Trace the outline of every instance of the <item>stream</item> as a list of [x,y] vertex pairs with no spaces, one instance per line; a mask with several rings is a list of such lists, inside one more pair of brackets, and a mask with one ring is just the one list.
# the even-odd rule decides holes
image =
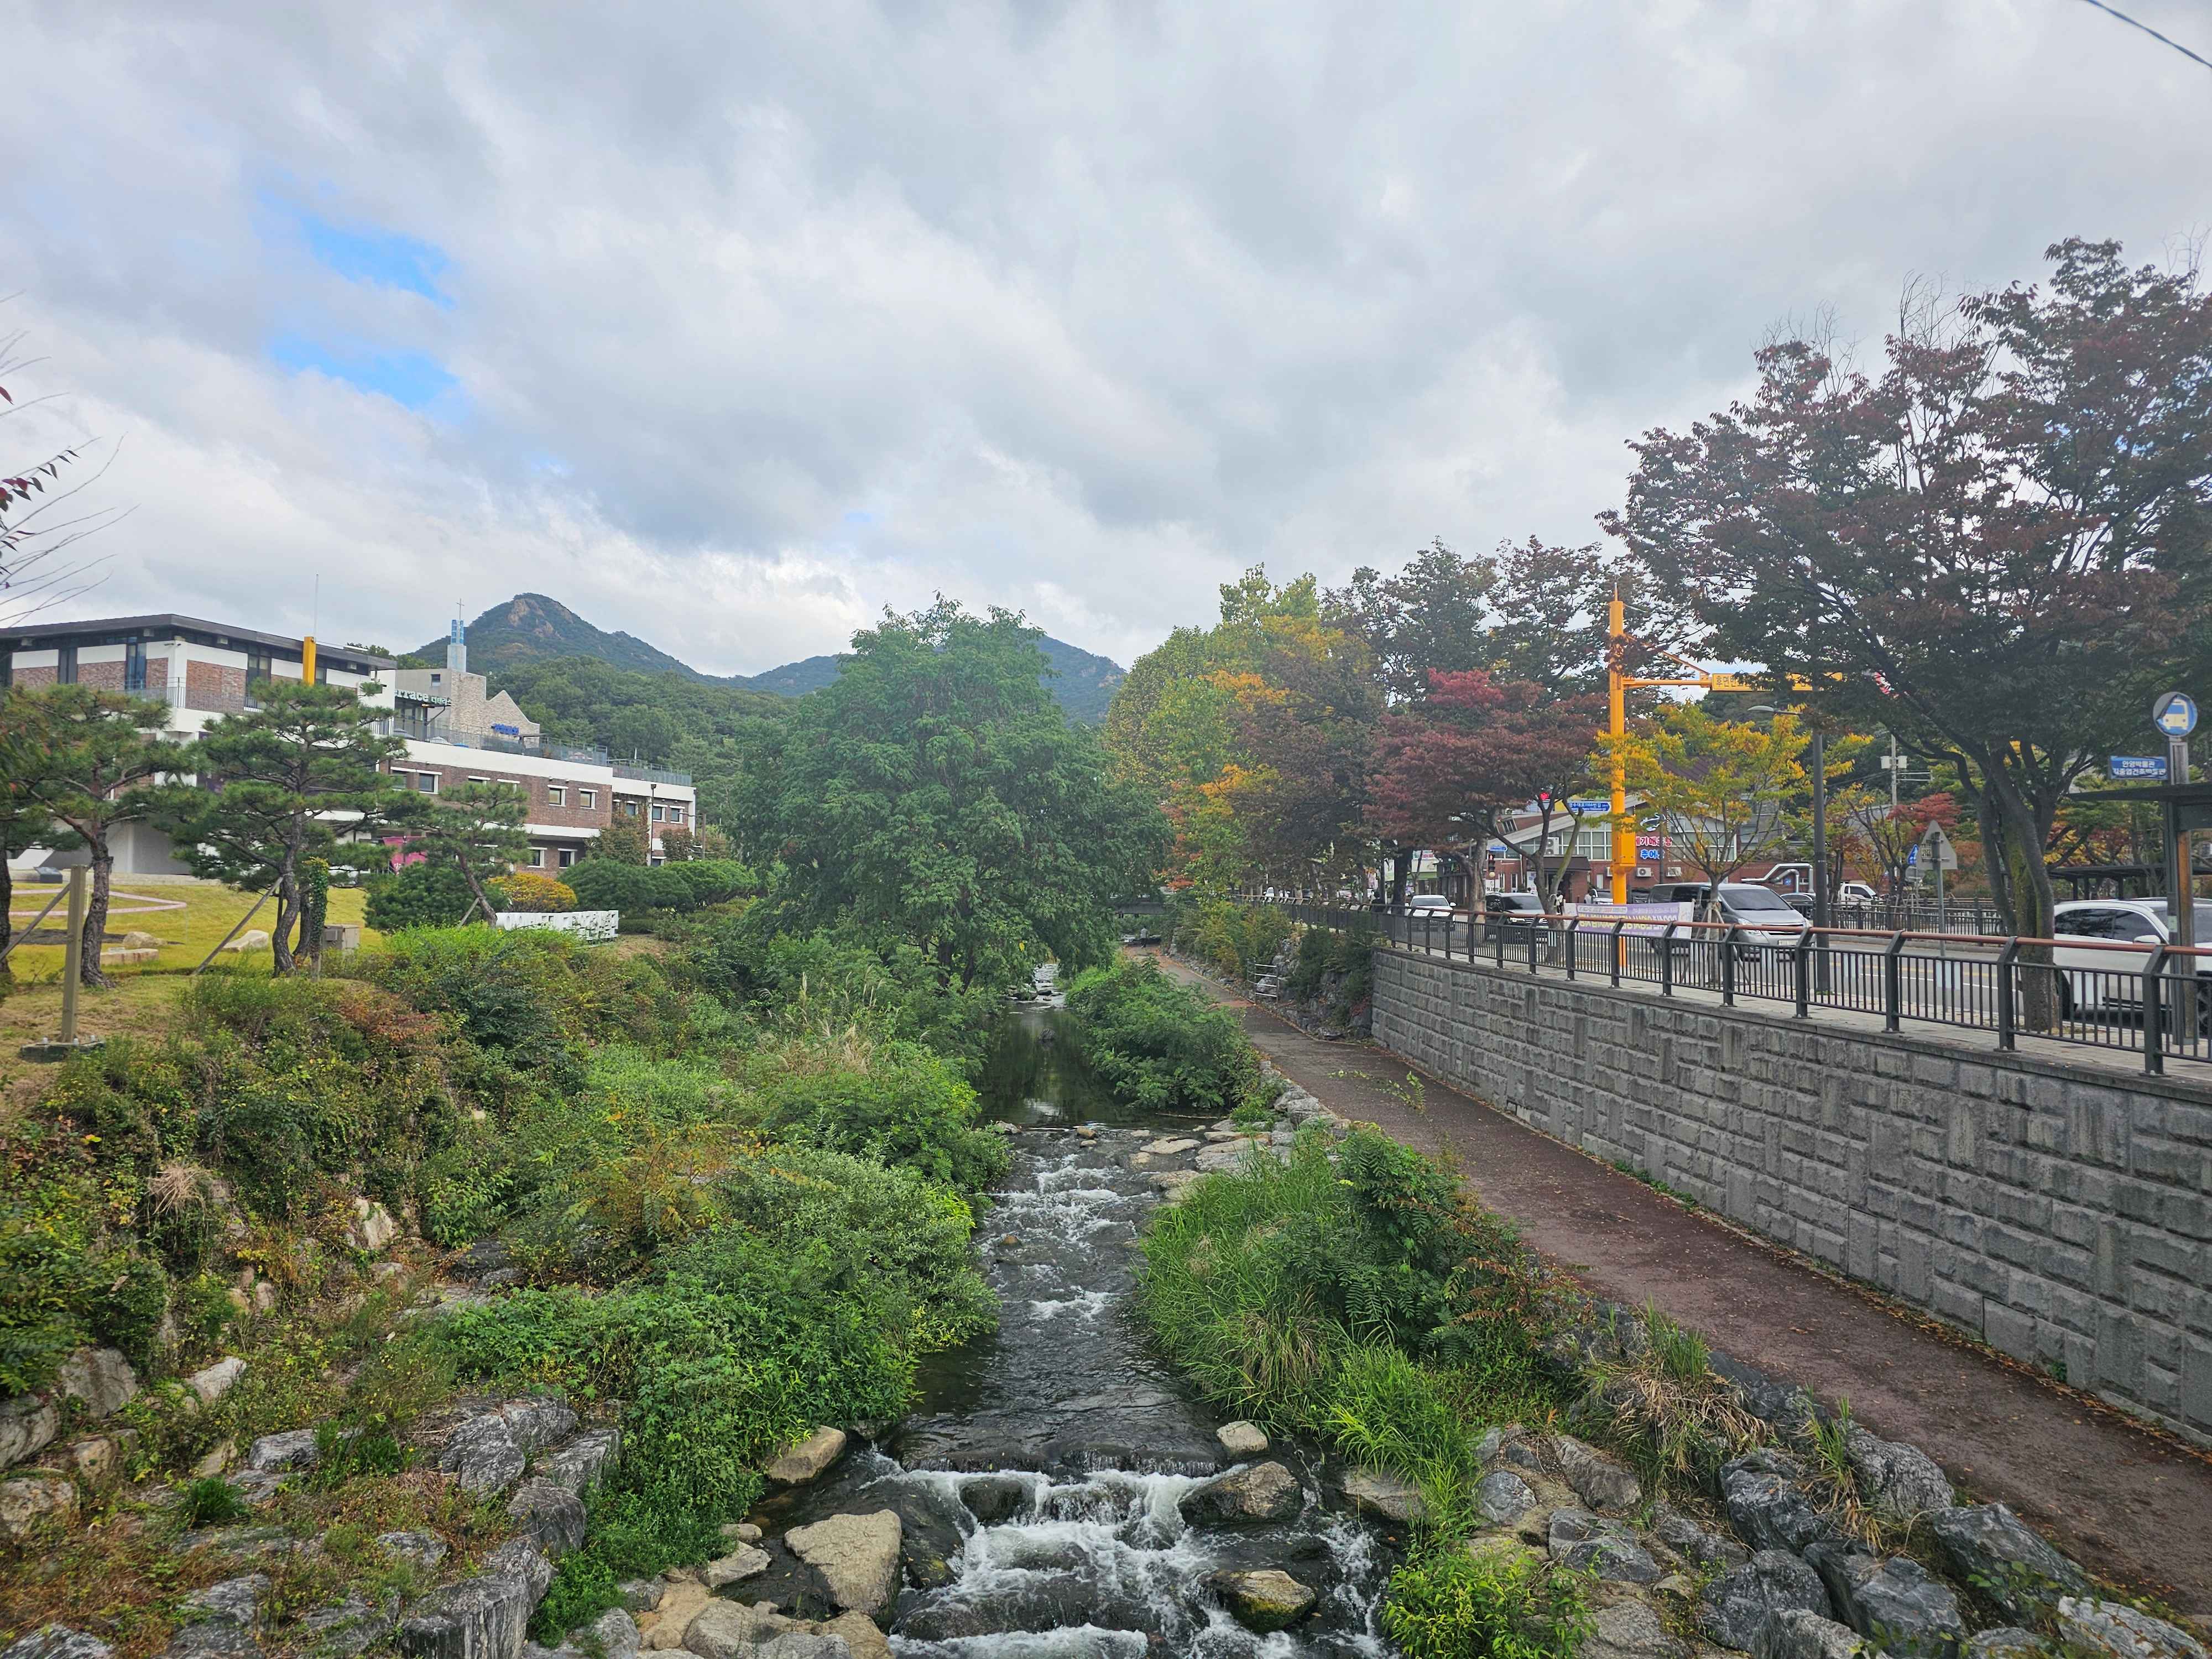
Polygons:
[[[1130,1162],[1144,1146],[1169,1133],[1204,1137],[1200,1120],[1133,1110],[1115,1101],[1079,1063],[1058,1009],[1023,1008],[1006,1018],[981,1085],[988,1116],[1021,1126],[1006,1185],[977,1228],[982,1268],[1002,1305],[999,1330],[936,1358],[923,1374],[920,1407],[877,1447],[856,1452],[800,1508],[896,1507],[908,1533],[909,1575],[936,1582],[904,1589],[888,1623],[893,1652],[908,1659],[1294,1659],[1391,1652],[1374,1631],[1389,1558],[1382,1540],[1364,1522],[1322,1506],[1321,1464],[1310,1453],[1279,1443],[1267,1455],[1297,1473],[1310,1499],[1297,1520],[1237,1531],[1189,1528],[1177,1510],[1182,1497],[1231,1465],[1214,1436],[1222,1418],[1151,1352],[1133,1305],[1139,1230],[1159,1195],[1146,1168]],[[1260,1636],[1236,1623],[1206,1583],[1214,1571],[1279,1567],[1320,1594],[1316,1611],[1288,1630]],[[944,1565],[915,1575],[916,1559]]]

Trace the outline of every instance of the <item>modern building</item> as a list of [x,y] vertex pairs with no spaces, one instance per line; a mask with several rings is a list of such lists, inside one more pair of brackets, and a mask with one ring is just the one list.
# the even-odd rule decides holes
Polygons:
[[[529,866],[556,871],[574,863],[620,815],[645,828],[654,862],[663,858],[665,830],[696,827],[696,793],[687,774],[613,762],[605,750],[550,743],[505,693],[490,694],[485,676],[467,672],[465,641],[456,622],[444,669],[400,670],[390,657],[317,644],[317,682],[376,687],[365,700],[386,713],[383,730],[404,739],[408,754],[390,769],[408,787],[428,795],[461,782],[512,782],[528,795]],[[253,708],[263,684],[302,678],[306,641],[230,625],[168,614],[17,627],[0,633],[0,686],[78,683],[145,696],[167,703],[170,735],[193,738],[213,720]],[[119,873],[181,873],[166,838],[143,826],[128,826],[116,838],[117,869]]]

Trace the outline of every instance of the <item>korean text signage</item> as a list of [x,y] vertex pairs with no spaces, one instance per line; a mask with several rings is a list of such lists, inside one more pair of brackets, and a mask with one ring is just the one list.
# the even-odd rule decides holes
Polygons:
[[2116,756],[2108,757],[2109,776],[2114,780],[2165,780],[2167,770],[2166,760],[2162,757]]

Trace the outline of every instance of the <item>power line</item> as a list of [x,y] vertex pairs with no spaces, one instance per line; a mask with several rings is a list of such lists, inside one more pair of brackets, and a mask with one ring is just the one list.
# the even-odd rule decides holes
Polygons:
[[2157,30],[2120,11],[2103,0],[2084,0],[2087,3],[2146,33],[2160,42],[2209,70],[2212,70],[2212,61],[2165,35]]

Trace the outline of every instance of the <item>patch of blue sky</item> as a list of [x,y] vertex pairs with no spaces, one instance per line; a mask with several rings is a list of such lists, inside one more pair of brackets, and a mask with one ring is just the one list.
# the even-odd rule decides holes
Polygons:
[[267,347],[271,360],[295,373],[316,372],[392,400],[411,410],[422,410],[458,386],[457,379],[437,361],[422,352],[386,349],[356,341],[326,341],[295,332],[277,335]]
[[291,222],[315,261],[346,280],[416,294],[443,308],[450,308],[454,301],[437,287],[437,278],[451,267],[448,257],[434,244],[374,226],[345,228],[274,196],[264,194],[263,205]]

